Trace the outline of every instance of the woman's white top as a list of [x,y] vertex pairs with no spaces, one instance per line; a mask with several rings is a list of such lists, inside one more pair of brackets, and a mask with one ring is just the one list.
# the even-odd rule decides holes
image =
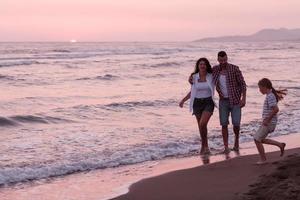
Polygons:
[[226,75],[220,75],[219,77],[220,89],[224,98],[228,98],[229,97],[228,95],[228,91],[226,81]]
[[203,82],[196,81],[195,85],[196,89],[195,99],[196,98],[207,98],[212,96],[212,93],[208,84],[207,81]]
[[[200,80],[199,73],[197,73],[192,76],[193,78],[193,83],[191,87],[190,105],[190,110],[192,113],[194,100],[196,98],[197,92],[200,93],[197,89],[197,85],[202,82],[198,82],[199,78]],[[215,106],[218,105],[215,103],[214,94],[215,88],[215,84],[213,82],[213,78],[212,74],[207,73],[206,78],[206,82],[203,83],[206,83],[208,85],[210,92],[211,95],[206,97],[202,97],[202,98],[206,98],[211,96],[214,102]]]

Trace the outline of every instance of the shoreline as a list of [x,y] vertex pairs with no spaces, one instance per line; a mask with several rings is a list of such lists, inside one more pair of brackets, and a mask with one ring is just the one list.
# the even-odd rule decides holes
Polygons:
[[287,143],[284,157],[279,157],[279,151],[277,147],[269,146],[265,145],[268,161],[267,165],[259,166],[254,164],[258,159],[257,149],[250,148],[245,151],[244,146],[241,150],[242,156],[237,156],[231,159],[225,159],[224,161],[214,162],[212,164],[204,165],[173,171],[141,180],[130,186],[128,193],[109,200],[137,200],[142,199],[146,200],[181,199],[193,200],[206,199],[216,200],[221,198],[225,200],[236,199],[244,199],[243,195],[252,188],[251,184],[256,183],[260,176],[265,176],[276,169],[278,164],[286,162],[285,159],[290,157],[296,154],[300,155],[300,148],[297,142],[300,138],[300,133],[291,135],[275,137],[275,139]]
[[[232,160],[236,159],[240,159],[248,155],[257,156],[257,151],[254,145],[254,142],[250,142],[241,144],[240,154],[236,154],[233,150],[228,155],[220,154],[203,157],[197,156],[178,158],[172,158],[156,161],[150,161],[143,163],[115,168],[110,169],[98,170],[70,175],[63,177],[52,179],[26,183],[13,188],[0,188],[0,194],[3,200],[25,200],[29,199],[34,200],[38,200],[42,198],[44,200],[65,200],[69,199],[76,200],[99,200],[118,199],[118,196],[126,194],[133,186],[152,178],[158,178],[161,176],[178,171],[183,171],[195,168],[205,168],[211,166],[218,165],[224,161],[231,163]],[[300,145],[296,142],[300,140],[300,133],[291,133],[291,134],[272,138],[288,143],[286,149],[296,148]],[[277,147],[266,146],[266,152],[278,151]]]

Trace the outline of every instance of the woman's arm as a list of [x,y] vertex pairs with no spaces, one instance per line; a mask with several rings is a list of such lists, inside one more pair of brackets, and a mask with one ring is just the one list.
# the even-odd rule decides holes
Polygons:
[[188,81],[192,86],[193,82],[193,74],[191,74],[188,80]]
[[190,98],[191,94],[191,92],[189,92],[181,101],[179,104],[179,105],[182,109],[184,103]]

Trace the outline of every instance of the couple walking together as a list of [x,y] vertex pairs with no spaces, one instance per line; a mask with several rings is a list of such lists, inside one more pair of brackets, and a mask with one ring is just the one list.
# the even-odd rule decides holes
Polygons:
[[[213,113],[216,102],[214,96],[215,88],[218,93],[220,98],[218,103],[220,124],[222,127],[222,133],[224,145],[224,153],[229,153],[230,150],[228,144],[228,133],[229,117],[231,114],[231,119],[233,126],[233,131],[235,136],[235,140],[233,150],[238,151],[239,149],[239,140],[241,117],[242,114],[241,109],[246,105],[246,84],[243,76],[238,66],[228,63],[228,58],[226,52],[220,51],[218,54],[218,59],[219,65],[217,65],[212,68],[209,62],[206,58],[201,58],[197,61],[194,72],[190,76],[189,81],[191,85],[191,91],[183,98],[179,104],[180,108],[190,98],[190,109],[196,117],[197,122],[200,133],[202,146],[201,147],[200,154],[208,154],[210,153],[208,145],[207,130],[207,125]],[[266,160],[263,149],[262,143],[271,144],[278,146],[283,154],[285,144],[274,141],[269,139],[265,139],[268,133],[274,131],[277,120],[276,115],[278,111],[277,102],[282,99],[286,92],[275,90],[272,86],[271,81],[262,80],[258,83],[261,93],[267,95],[264,105],[263,122],[261,127],[254,136],[255,142],[260,153],[262,162]]]

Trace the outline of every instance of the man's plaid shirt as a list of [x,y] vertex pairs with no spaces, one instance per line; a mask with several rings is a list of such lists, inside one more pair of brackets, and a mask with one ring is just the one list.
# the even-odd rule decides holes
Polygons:
[[[228,63],[226,69],[226,81],[230,105],[236,105],[240,103],[241,95],[242,93],[246,92],[246,84],[244,80],[244,78],[238,66],[233,65]],[[221,67],[222,66],[218,65],[213,67],[213,78],[214,82],[216,85],[216,89],[218,92],[220,96],[220,98],[223,98],[219,83],[219,79],[221,70]]]

